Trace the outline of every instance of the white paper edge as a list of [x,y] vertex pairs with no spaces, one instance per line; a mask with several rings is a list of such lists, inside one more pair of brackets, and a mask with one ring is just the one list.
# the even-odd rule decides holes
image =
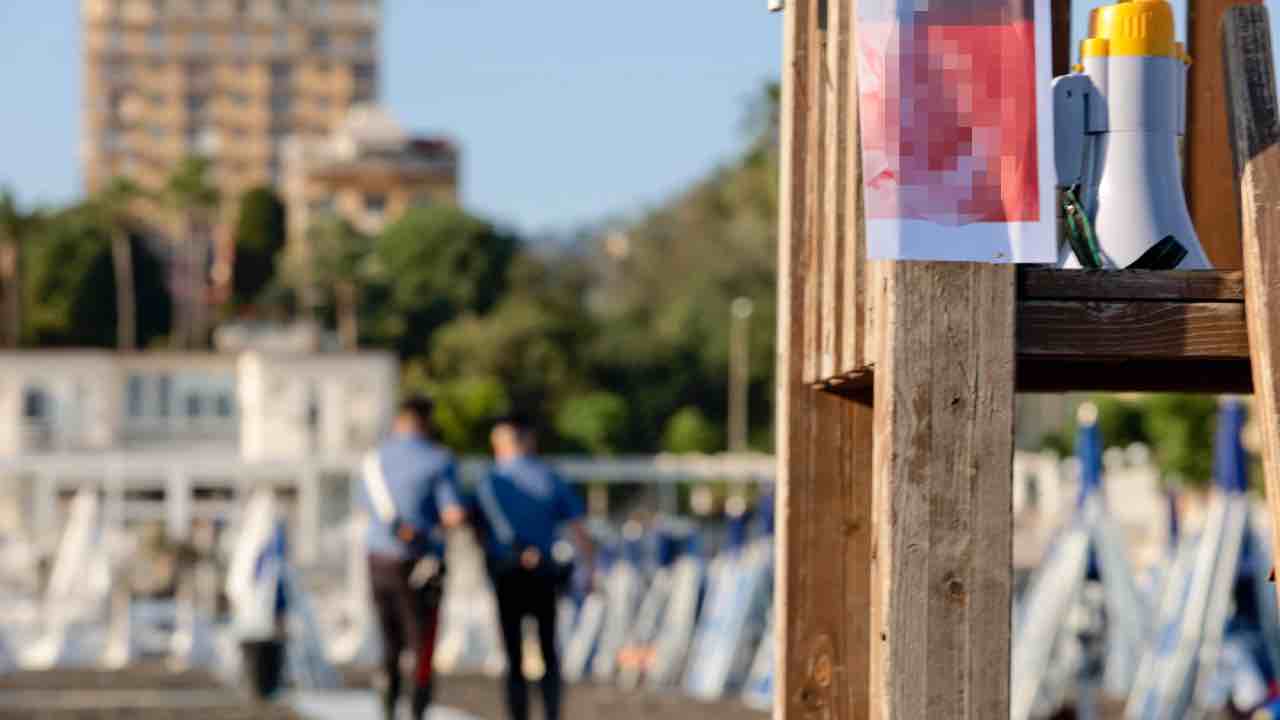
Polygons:
[[1037,79],[1037,146],[1041,218],[1038,222],[976,223],[960,226],[947,226],[923,220],[868,219],[866,223],[867,253],[870,260],[908,260],[963,261],[994,263],[1057,263],[1059,253],[1056,223],[1056,172],[1054,150],[1054,122],[1052,102],[1052,20],[1049,0],[1035,0],[1035,22]]

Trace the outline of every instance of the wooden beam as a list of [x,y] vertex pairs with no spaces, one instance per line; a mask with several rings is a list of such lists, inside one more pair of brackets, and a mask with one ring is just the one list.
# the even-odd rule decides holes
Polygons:
[[1116,359],[1019,355],[1017,370],[1017,387],[1019,392],[1035,393],[1094,392],[1141,392],[1232,393],[1246,394],[1253,391],[1249,358],[1149,359]]
[[1202,244],[1211,262],[1219,269],[1238,269],[1242,267],[1240,207],[1235,187],[1226,108],[1227,100],[1223,82],[1224,74],[1221,27],[1224,12],[1233,5],[1256,4],[1256,0],[1194,0],[1188,3],[1189,52],[1194,57],[1189,73],[1187,103],[1188,121],[1185,141],[1186,177],[1189,209]]
[[[1277,109],[1276,83],[1268,11],[1263,6],[1232,8],[1227,14],[1223,28],[1225,67],[1235,166],[1238,173],[1243,214],[1243,257],[1245,272],[1245,300],[1251,344],[1256,418],[1259,424],[1267,500],[1273,520],[1280,520],[1280,394],[1276,374],[1280,366],[1280,248],[1275,241],[1280,230],[1280,113]],[[1273,544],[1280,540],[1280,522],[1273,522]]]
[[1182,301],[1186,302],[1209,301],[1243,303],[1244,291],[1243,272],[1237,271],[1101,271],[1025,268],[1019,272],[1019,297],[1021,301],[1040,300]]
[[880,327],[874,386],[874,550],[872,562],[872,716],[876,718],[1003,718],[1009,714],[1009,666],[1012,545],[1011,482],[1013,441],[1015,272],[1013,267],[954,263],[889,263],[883,269],[884,284],[877,303]]
[[1240,303],[1134,302],[1029,301],[1020,303],[1018,315],[1018,351],[1020,355],[1096,358],[1174,359],[1185,358],[1246,358],[1249,354],[1249,340],[1245,328],[1245,308]]
[[[777,718],[863,719],[868,717],[870,538],[870,454],[872,413],[866,396],[857,402],[815,391],[811,385],[812,359],[821,348],[817,299],[823,297],[810,270],[821,247],[819,229],[823,215],[814,208],[817,175],[828,167],[813,134],[821,125],[811,115],[816,111],[813,67],[816,62],[819,0],[793,0],[786,4],[781,128],[782,178],[780,201],[777,378],[778,529],[775,592],[778,622],[777,657],[781,658],[775,700]],[[831,0],[842,3],[839,10],[851,13],[851,0]],[[847,181],[857,184],[856,174]]]

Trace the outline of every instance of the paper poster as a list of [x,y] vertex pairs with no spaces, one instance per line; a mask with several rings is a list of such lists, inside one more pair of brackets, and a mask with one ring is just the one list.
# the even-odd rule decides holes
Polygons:
[[859,3],[857,47],[865,209],[869,258],[884,259],[1046,263],[1057,261],[1052,114],[1049,0],[864,0]]

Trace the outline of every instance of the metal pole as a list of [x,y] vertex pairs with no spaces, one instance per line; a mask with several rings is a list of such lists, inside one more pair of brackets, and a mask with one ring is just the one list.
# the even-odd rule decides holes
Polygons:
[[730,452],[738,453],[746,451],[748,444],[749,330],[749,320],[753,312],[753,303],[748,297],[738,297],[731,306],[728,417],[728,448]]

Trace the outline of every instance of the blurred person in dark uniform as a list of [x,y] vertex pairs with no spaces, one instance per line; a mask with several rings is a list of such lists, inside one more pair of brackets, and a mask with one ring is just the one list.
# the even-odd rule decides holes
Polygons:
[[442,530],[458,526],[466,517],[458,494],[456,465],[452,454],[431,439],[432,402],[419,396],[400,404],[389,438],[366,458],[359,496],[360,505],[370,514],[366,538],[372,593],[383,641],[385,685],[382,696],[384,717],[393,720],[401,690],[400,658],[406,649],[413,649],[416,663],[411,701],[414,720],[423,716],[432,699],[432,663],[444,574]]
[[531,616],[537,623],[539,644],[545,669],[541,682],[546,720],[558,720],[561,711],[562,683],[556,640],[557,595],[573,573],[573,550],[556,540],[560,529],[566,525],[572,528],[585,573],[590,577],[591,541],[581,520],[586,515],[581,501],[556,472],[536,457],[534,432],[528,420],[514,414],[497,421],[490,435],[496,466],[477,486],[471,515],[484,540],[487,567],[496,593],[500,625],[507,659],[506,698],[511,720],[526,720],[529,716],[528,689],[522,666],[523,619]]

